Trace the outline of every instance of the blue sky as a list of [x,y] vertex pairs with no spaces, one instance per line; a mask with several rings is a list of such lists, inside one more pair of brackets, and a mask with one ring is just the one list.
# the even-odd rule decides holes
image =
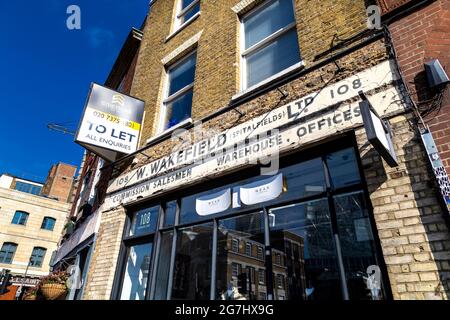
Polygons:
[[[0,69],[3,73],[0,77],[0,120],[0,173],[6,172],[25,178],[36,180],[44,180],[52,164],[60,161],[79,166],[82,157],[83,149],[73,142],[73,136],[48,130],[47,123],[62,123],[75,131],[82,111],[91,82],[104,83],[127,35],[132,27],[140,27],[147,13],[149,0],[42,0],[32,1],[26,0],[2,1],[0,3]],[[81,7],[81,30],[70,30],[66,27],[67,7],[72,4]]]

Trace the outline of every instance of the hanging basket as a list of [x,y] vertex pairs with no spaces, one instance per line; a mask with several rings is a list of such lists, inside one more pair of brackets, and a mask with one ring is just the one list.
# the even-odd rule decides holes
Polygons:
[[43,296],[48,300],[56,300],[63,297],[67,292],[67,288],[65,284],[53,283],[49,283],[45,284],[41,284],[40,290]]
[[23,299],[24,300],[37,300],[37,295],[35,294],[27,294],[29,295],[25,295]]

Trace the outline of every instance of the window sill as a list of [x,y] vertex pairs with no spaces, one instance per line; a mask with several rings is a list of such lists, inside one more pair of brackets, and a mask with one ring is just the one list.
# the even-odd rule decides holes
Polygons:
[[146,142],[147,145],[157,140],[164,139],[171,135],[175,130],[183,128],[193,123],[193,122],[192,118],[189,118],[172,127],[151,138],[149,138]]
[[283,70],[276,74],[240,92],[233,96],[231,100],[233,101],[238,100],[260,89],[268,84],[288,75],[289,74],[297,71],[304,68],[305,65],[303,61],[301,61],[297,63],[288,68]]
[[200,16],[201,12],[199,11],[189,19],[186,21],[175,30],[168,36],[166,37],[165,42],[167,42],[180,32],[194,21]]

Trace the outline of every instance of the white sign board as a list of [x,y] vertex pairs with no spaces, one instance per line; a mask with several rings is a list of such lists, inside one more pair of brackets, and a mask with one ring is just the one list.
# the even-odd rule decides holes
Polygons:
[[[313,93],[303,97],[232,128],[210,138],[195,143],[189,147],[166,156],[116,178],[110,183],[107,194],[156,177],[169,171],[185,166],[194,162],[201,162],[211,154],[221,149],[229,147],[246,139],[279,127],[299,120],[306,117],[311,117],[316,113],[329,107],[358,96],[359,91],[367,92],[393,82],[397,77],[391,61],[387,60],[377,65]],[[386,100],[393,94],[397,94],[395,91],[386,92]],[[319,124],[319,130],[323,128],[324,124]],[[338,122],[343,119],[334,119]]]
[[118,154],[130,154],[137,150],[140,131],[142,123],[144,108],[144,102],[140,100],[120,93],[97,84],[92,84],[90,92],[76,136],[75,141],[87,149],[110,161],[116,160]]
[[[263,156],[269,156],[298,148],[300,146],[337,133],[359,127],[363,124],[359,105],[358,90],[369,91],[390,84],[397,78],[388,60],[379,65],[327,87],[314,95],[309,95],[217,135],[208,141],[204,141],[143,166],[113,180],[108,190],[105,206],[109,208],[134,201],[141,197],[146,197],[209,177],[221,172],[254,163]],[[369,97],[379,114],[402,111],[406,108],[403,103],[402,95],[396,87],[392,86]],[[264,133],[260,139],[244,139]],[[349,104],[340,102],[351,99]],[[336,93],[342,93],[342,100]]]

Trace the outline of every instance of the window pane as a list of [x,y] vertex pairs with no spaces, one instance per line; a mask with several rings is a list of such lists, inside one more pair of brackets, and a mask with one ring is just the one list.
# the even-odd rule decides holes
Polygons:
[[185,8],[193,2],[197,0],[182,0],[182,9],[183,9]]
[[275,274],[283,277],[288,285],[284,285],[282,279],[274,288],[274,299],[303,300],[335,300],[341,298],[341,293],[336,252],[331,227],[330,216],[326,199],[301,204],[297,204],[270,210],[273,217],[270,223],[270,236],[273,252],[282,256],[278,264],[273,263],[273,270]]
[[158,218],[159,212],[159,206],[156,207],[148,208],[140,211],[135,214],[133,218],[132,224],[130,230],[130,236],[137,236],[150,233],[155,232],[157,225]]
[[52,231],[54,228],[55,222],[56,220],[52,218],[46,217],[45,217],[42,223],[41,228],[44,229]]
[[320,194],[326,190],[326,185],[322,160],[319,158],[314,159],[297,164],[284,168],[281,170],[287,182],[287,191],[284,197],[295,198],[311,196],[316,194]]
[[196,58],[196,54],[192,54],[181,63],[172,69],[169,70],[169,83],[170,81],[169,90],[169,96],[175,93],[181,89],[194,82]]
[[245,49],[248,48],[272,34],[281,28],[295,21],[293,10],[292,0],[276,0],[258,10],[247,17],[243,20],[245,31]]
[[367,284],[367,268],[370,266],[375,266],[379,265],[376,258],[376,250],[370,222],[364,200],[364,196],[362,192],[349,194],[335,197],[335,202],[337,217],[338,228],[346,276],[346,280],[348,288],[350,299],[365,300],[378,300],[383,297],[383,293],[380,289],[382,284],[375,285],[370,291],[370,282]]
[[155,289],[155,300],[167,300],[167,295],[168,285],[170,264],[172,248],[173,235],[173,231],[162,233],[161,240],[161,244],[157,270]]
[[268,45],[254,53],[246,57],[247,63],[247,86],[249,87],[283,70],[291,66],[300,61],[300,55],[297,36],[296,29],[294,28],[276,39]]
[[177,201],[171,201],[166,204],[165,217],[164,221],[164,225],[165,227],[172,226],[175,224],[175,221],[177,209]]
[[257,213],[219,221],[217,256],[217,270],[216,299],[225,300],[255,300],[261,298],[261,292],[266,293],[267,289],[265,285],[255,280],[255,268],[265,271],[265,257],[259,257],[256,255],[258,248],[265,248],[264,241],[264,217],[262,213]]
[[170,103],[166,106],[166,110],[164,124],[164,129],[168,129],[187,119],[191,117],[193,90],[191,89],[185,94],[178,98],[174,101]]
[[347,149],[332,153],[326,156],[327,162],[329,168],[332,184],[334,189],[342,187],[348,186],[359,183],[360,181],[359,169],[356,160],[353,148],[349,148]]
[[33,250],[31,257],[30,266],[37,267],[41,267],[43,262],[44,257],[46,252],[46,249],[44,248],[35,247]]
[[199,2],[195,5],[189,10],[181,17],[180,16],[181,22],[181,24],[187,21],[191,18],[197,13],[200,11],[200,2]]
[[28,216],[28,213],[23,212],[19,211],[16,211],[13,218],[12,223],[13,224],[22,225],[26,225],[27,220]]
[[212,242],[212,236],[213,224],[209,223],[188,228],[182,229],[177,233],[177,244],[173,280],[172,299],[205,300],[210,300],[210,295]]
[[122,289],[121,300],[144,300],[146,292],[147,282],[150,270],[150,265],[153,243],[144,244],[133,246],[129,248],[129,253],[127,263]]
[[17,248],[17,245],[12,243],[4,243],[2,246],[0,253],[0,263],[3,263],[8,264],[12,263],[15,252]]

